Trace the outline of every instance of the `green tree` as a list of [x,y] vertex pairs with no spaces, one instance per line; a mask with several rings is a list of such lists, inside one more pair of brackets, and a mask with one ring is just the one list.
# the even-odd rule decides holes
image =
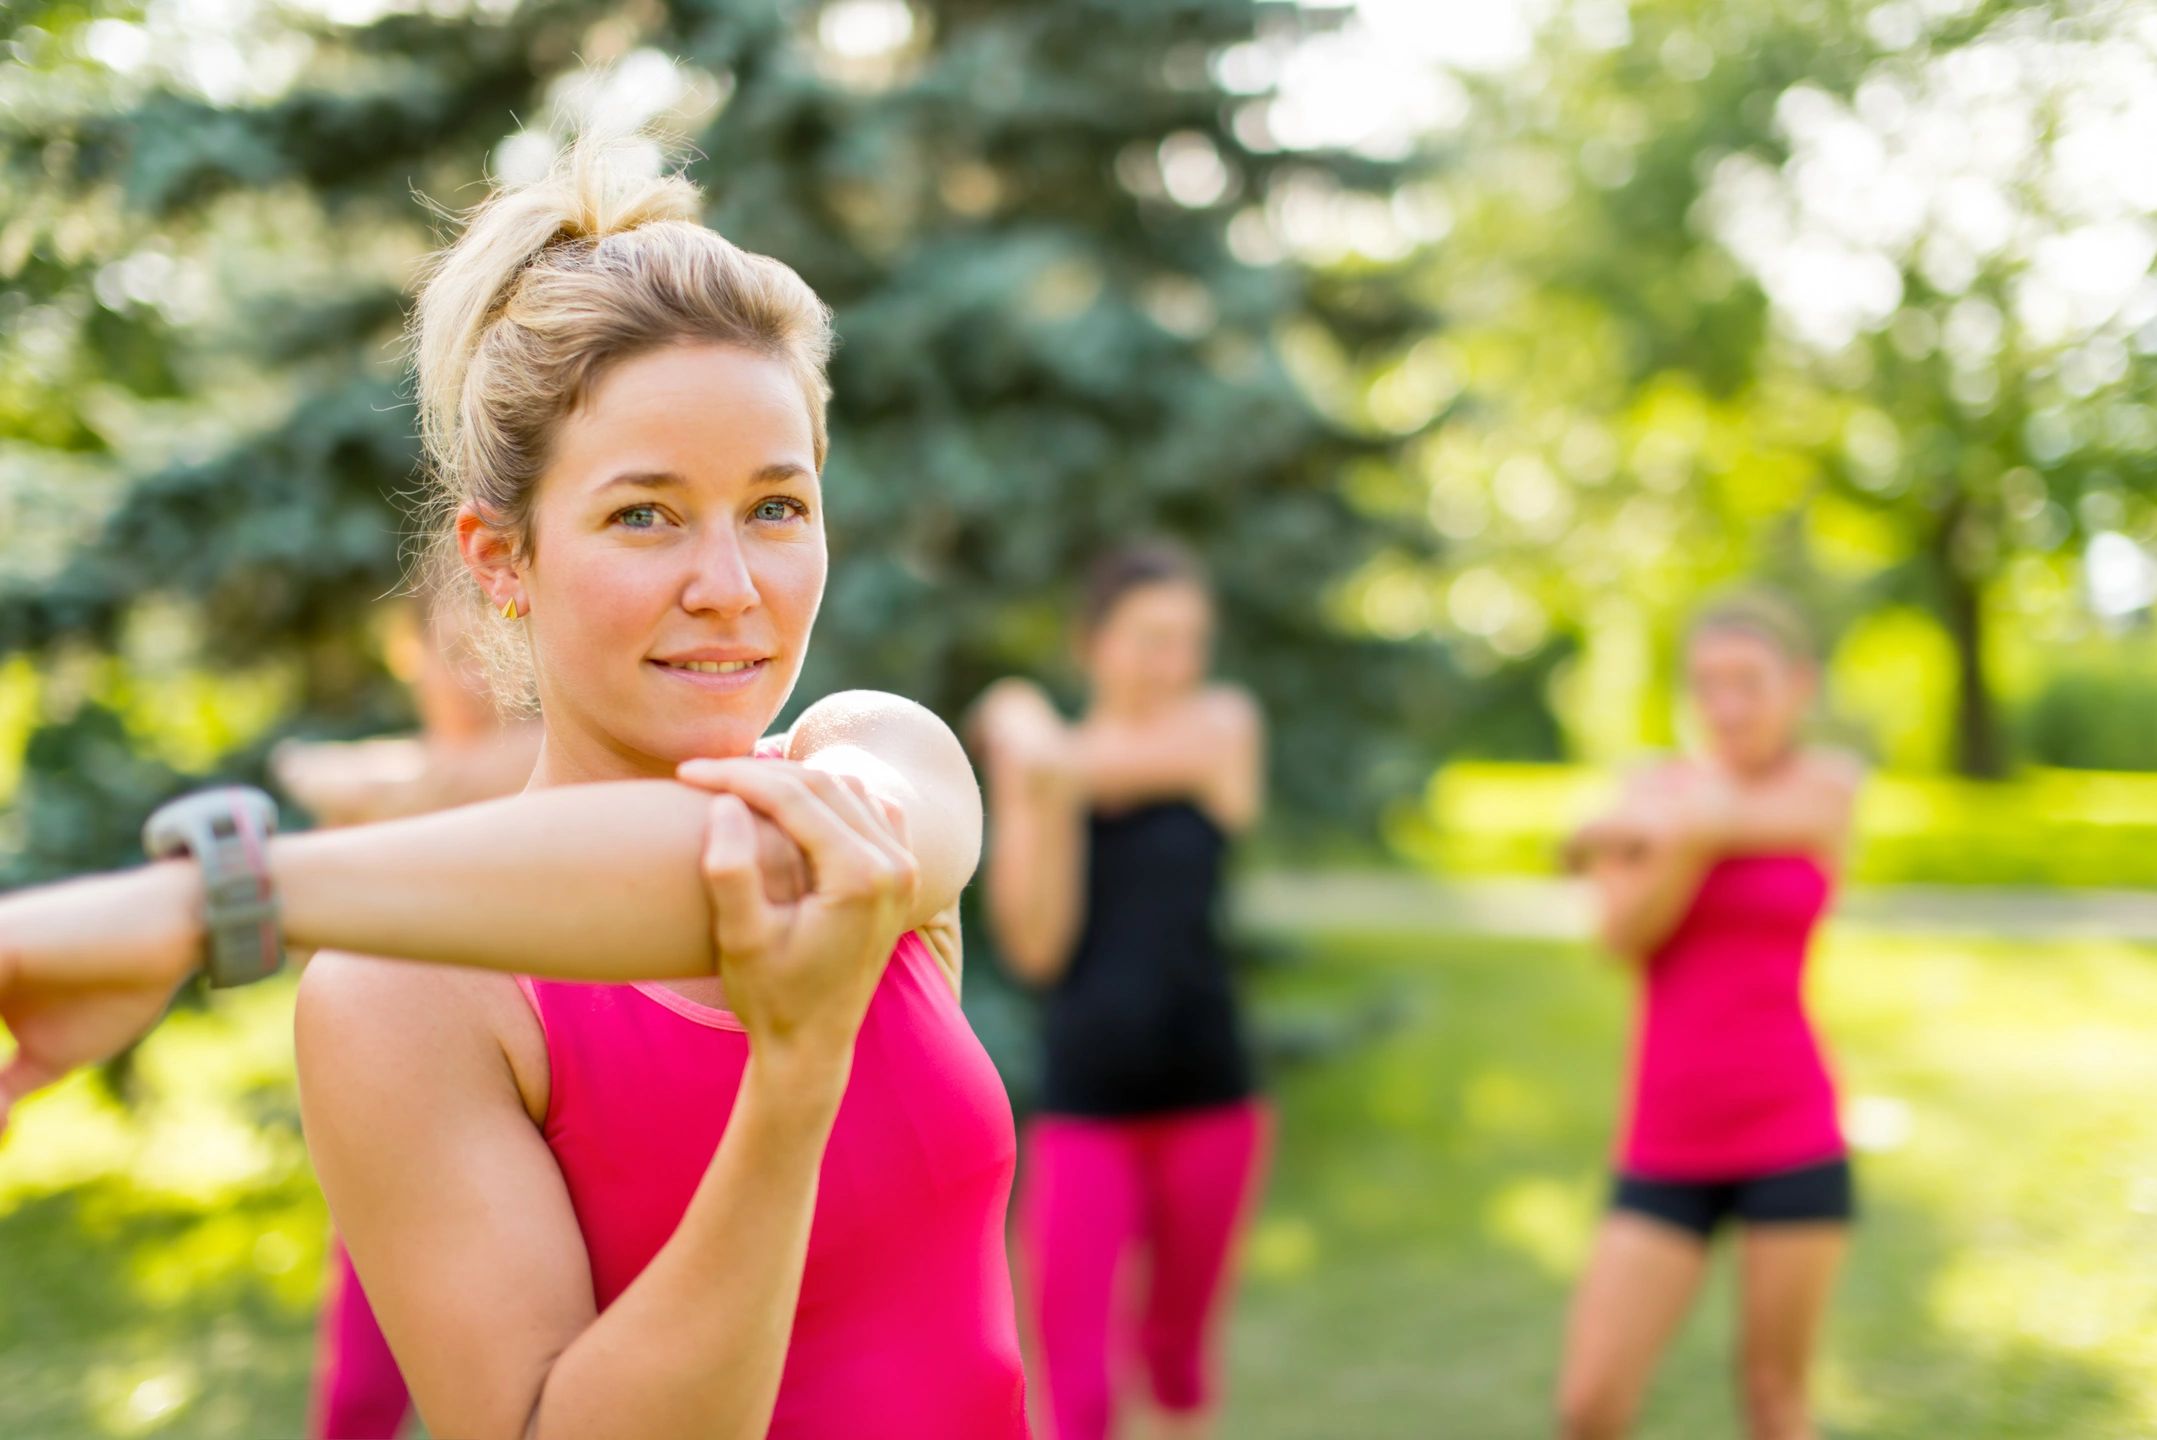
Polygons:
[[1402,367],[1399,383],[1445,399],[1450,422],[1414,455],[1436,529],[1454,542],[1423,606],[1492,645],[1520,651],[1553,627],[1580,627],[1591,644],[1569,675],[1575,727],[1614,749],[1659,732],[1665,718],[1624,708],[1656,697],[1678,613],[1707,585],[1761,572],[1806,595],[1835,622],[1896,605],[1931,615],[1947,638],[1953,673],[1952,752],[1964,772],[1994,776],[2010,762],[1997,693],[1998,624],[2037,594],[2070,592],[2082,543],[2105,530],[2157,542],[2150,386],[2157,336],[2146,154],[2157,129],[2145,99],[2157,65],[2127,6],[1664,1],[1564,7],[1527,64],[1483,81],[1454,144],[1461,161],[1435,187],[1456,223],[1433,254],[1427,283],[1452,328]]
[[[1276,196],[1296,184],[1382,195],[1398,168],[1344,152],[1281,150],[1237,123],[1255,97],[1220,82],[1222,52],[1311,18],[1252,0],[1096,0],[1052,6],[991,0],[530,1],[339,20],[278,11],[273,27],[176,34],[164,10],[60,2],[25,9],[0,72],[0,261],[10,337],[0,344],[0,429],[13,512],[48,494],[39,537],[0,537],[0,649],[85,678],[41,702],[61,728],[110,708],[140,716],[111,679],[160,660],[252,676],[290,700],[224,767],[245,770],[274,733],[369,728],[399,705],[367,638],[371,604],[395,583],[415,446],[395,340],[411,266],[435,239],[415,191],[453,208],[475,198],[483,175],[527,169],[591,110],[652,115],[688,143],[718,229],[796,266],[836,308],[843,344],[834,369],[834,581],[805,695],[843,684],[890,686],[952,714],[997,673],[1054,670],[1064,649],[1069,579],[1097,547],[1156,528],[1184,535],[1210,560],[1232,613],[1226,665],[1263,695],[1293,756],[1281,789],[1296,814],[1350,820],[1430,761],[1440,734],[1403,710],[1433,691],[1432,652],[1355,637],[1337,624],[1327,598],[1380,544],[1381,525],[1347,502],[1337,477],[1399,444],[1314,408],[1283,361],[1284,335],[1315,328],[1353,357],[1385,354],[1425,322],[1400,296],[1398,265],[1330,272],[1257,254]],[[31,873],[113,858],[87,829],[66,843],[38,826]],[[58,792],[32,761],[24,807]]]

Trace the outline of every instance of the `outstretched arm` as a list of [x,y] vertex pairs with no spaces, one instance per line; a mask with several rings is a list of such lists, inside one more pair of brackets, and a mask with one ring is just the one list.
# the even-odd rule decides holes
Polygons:
[[1020,979],[1039,985],[1052,984],[1068,965],[1077,937],[1085,878],[1085,803],[1071,735],[1044,694],[1027,682],[1007,679],[991,689],[979,704],[981,737],[986,750],[992,824],[987,879],[987,912],[1001,955]]
[[1679,765],[1664,766],[1635,778],[1614,811],[1582,828],[1567,848],[1569,864],[1586,870],[1598,897],[1601,939],[1616,953],[1638,959],[1652,953],[1681,921],[1708,867],[1724,856],[1797,852],[1813,854],[1832,866],[1847,842],[1860,772],[1855,760],[1835,752],[1806,752],[1770,778],[1742,786],[1715,774]]
[[[410,819],[275,838],[268,859],[282,897],[287,941],[295,949],[325,949],[573,979],[613,982],[716,974],[711,908],[698,867],[710,795],[676,781],[626,781],[546,789]],[[0,1076],[0,1124],[10,1102],[75,1067],[111,1055],[155,1022],[171,992],[199,963],[202,896],[194,863],[176,860],[0,898],[0,1015],[20,1047]],[[834,773],[868,772],[865,787],[897,803],[909,825],[920,825],[924,895],[909,923],[928,925],[954,902],[979,848],[979,799],[957,743],[932,715],[891,698],[834,697],[848,702],[795,727],[801,753]],[[758,820],[768,894],[786,893],[777,871],[797,864],[792,847],[765,843],[775,832]]]
[[1255,823],[1263,805],[1264,763],[1263,716],[1248,693],[1230,686],[1216,686],[1186,701],[1172,717],[1150,728],[1145,744],[1130,743],[1109,727],[1091,727],[1077,737],[1077,766],[1086,794],[1097,806],[1120,808],[1163,799],[1189,799],[1200,805],[1226,830],[1239,831]]

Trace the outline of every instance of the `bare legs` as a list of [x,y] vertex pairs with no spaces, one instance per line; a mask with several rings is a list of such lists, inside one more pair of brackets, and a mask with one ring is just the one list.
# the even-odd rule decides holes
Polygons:
[[[1574,1298],[1558,1395],[1558,1432],[1566,1440],[1618,1440],[1629,1432],[1661,1357],[1695,1300],[1707,1268],[1708,1246],[1689,1230],[1621,1210],[1604,1219],[1590,1262]],[[1809,1416],[1808,1375],[1836,1273],[1847,1246],[1848,1228],[1840,1223],[1747,1225],[1739,1238],[1740,1327],[1740,1391],[1750,1440],[1814,1440]]]

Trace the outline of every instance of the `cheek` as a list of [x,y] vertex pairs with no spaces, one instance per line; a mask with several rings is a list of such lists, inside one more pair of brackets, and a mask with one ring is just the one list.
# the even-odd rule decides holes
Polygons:
[[807,630],[820,607],[827,573],[827,557],[821,534],[814,539],[770,546],[754,563],[753,579],[761,603],[790,635]]
[[631,636],[649,635],[655,618],[666,609],[678,588],[671,566],[660,555],[626,550],[573,550],[565,547],[534,571],[544,577],[543,593],[535,601],[549,606],[551,613],[543,632],[580,651],[610,647]]

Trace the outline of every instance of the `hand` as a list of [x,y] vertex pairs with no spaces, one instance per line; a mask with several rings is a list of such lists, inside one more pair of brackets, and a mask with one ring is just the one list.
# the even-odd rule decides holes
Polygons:
[[[846,1058],[893,946],[913,911],[919,879],[901,808],[870,796],[859,782],[788,762],[698,759],[678,767],[678,779],[714,791],[703,866],[714,909],[715,941],[728,1004],[748,1031],[753,1052],[777,1058]],[[777,826],[807,863],[808,887],[794,900],[774,900],[765,884],[756,823],[760,818]]]
[[[758,872],[762,877],[765,898],[776,905],[796,901],[809,890],[809,872],[806,858],[801,850],[779,825],[765,816],[752,814]],[[677,779],[696,788],[714,790],[720,788],[703,777],[707,772],[691,767],[713,762],[686,762],[677,769]]]
[[0,1018],[18,1047],[0,1071],[0,1131],[14,1103],[79,1066],[110,1058],[155,1025],[178,985],[193,970],[200,952],[200,886],[193,862],[175,861],[138,870],[24,892],[0,900],[0,1004]]
[[1030,681],[1009,677],[991,686],[976,704],[973,727],[978,747],[985,751],[990,768],[1031,788],[1047,788],[1076,779],[1078,763],[1077,748],[1070,731],[1044,692]]
[[413,738],[387,738],[353,742],[282,741],[270,754],[270,768],[277,786],[326,826],[342,826],[390,818],[428,808],[420,800],[429,763],[424,742]]

